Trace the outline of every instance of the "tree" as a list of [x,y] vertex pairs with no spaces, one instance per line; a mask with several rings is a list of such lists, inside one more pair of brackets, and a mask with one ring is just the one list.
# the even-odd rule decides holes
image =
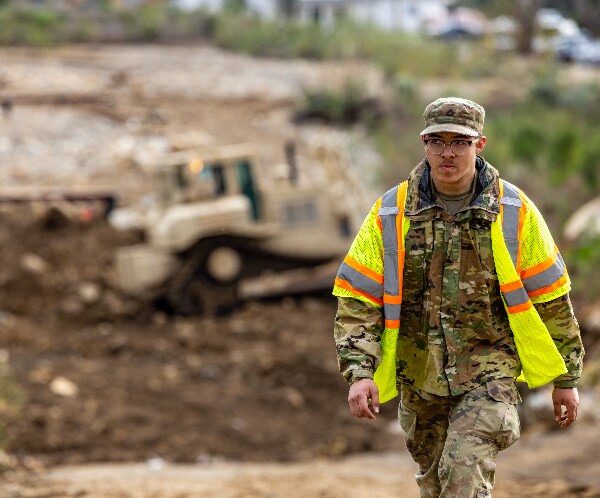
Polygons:
[[516,41],[517,51],[524,54],[532,52],[532,44],[536,28],[536,16],[537,12],[541,6],[543,0],[516,0],[514,3],[514,16],[518,22],[518,29]]
[[596,0],[575,0],[574,3],[575,15],[579,23],[590,30],[593,35],[600,35],[600,3]]
[[512,17],[517,21],[518,25],[517,40],[516,38],[517,50],[521,53],[529,53],[532,49],[532,44],[535,33],[536,26],[535,21],[537,12],[539,8],[546,5],[543,0],[465,0],[461,3],[475,8],[480,9],[490,16],[508,15]]

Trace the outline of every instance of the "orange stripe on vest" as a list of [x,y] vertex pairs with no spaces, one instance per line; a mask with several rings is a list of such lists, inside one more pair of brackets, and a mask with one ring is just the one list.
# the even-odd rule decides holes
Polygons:
[[336,277],[335,281],[335,285],[358,295],[360,295],[372,301],[381,306],[383,305],[383,301],[363,291],[354,288],[350,283],[345,280]]
[[383,285],[384,276],[375,272],[348,255],[345,257],[344,262],[357,271],[367,277]]

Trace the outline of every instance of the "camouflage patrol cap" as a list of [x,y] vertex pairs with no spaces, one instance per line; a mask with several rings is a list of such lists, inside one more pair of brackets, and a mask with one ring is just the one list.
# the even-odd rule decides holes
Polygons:
[[477,137],[482,135],[485,113],[484,108],[475,102],[465,99],[454,97],[447,97],[438,99],[428,105],[424,112],[425,126],[427,127],[421,132],[421,136],[432,133],[441,132],[451,132],[458,133],[469,136]]

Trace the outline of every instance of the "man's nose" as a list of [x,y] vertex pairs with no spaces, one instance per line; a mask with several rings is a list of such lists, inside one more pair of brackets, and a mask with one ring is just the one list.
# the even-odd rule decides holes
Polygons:
[[445,144],[445,147],[442,153],[442,156],[445,157],[451,157],[455,155],[451,148],[451,146],[448,142],[448,144]]

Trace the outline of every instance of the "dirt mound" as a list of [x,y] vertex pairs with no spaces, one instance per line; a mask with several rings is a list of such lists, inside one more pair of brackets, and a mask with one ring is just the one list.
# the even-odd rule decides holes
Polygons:
[[118,316],[126,312],[131,305],[118,291],[113,283],[112,255],[116,247],[139,241],[139,234],[117,232],[95,213],[82,209],[67,215],[55,208],[33,211],[29,206],[0,211],[0,307],[3,312],[45,320],[58,320],[62,322],[93,320],[108,315]]
[[137,461],[157,457],[180,463],[218,459],[287,461],[307,459],[317,455],[340,455],[362,450],[399,448],[401,438],[391,438],[384,426],[396,417],[391,405],[375,425],[354,420],[347,411],[345,385],[337,372],[332,329],[335,300],[309,298],[266,303],[249,303],[229,317],[172,317],[143,308],[118,293],[112,282],[111,256],[117,246],[138,241],[137,235],[118,233],[101,220],[90,222],[63,220],[55,215],[30,216],[24,211],[0,214],[0,241],[2,252],[0,298],[3,320],[0,348],[8,351],[12,371],[23,392],[24,401],[17,414],[7,419],[8,450],[17,455],[34,455],[47,464],[95,461]]

